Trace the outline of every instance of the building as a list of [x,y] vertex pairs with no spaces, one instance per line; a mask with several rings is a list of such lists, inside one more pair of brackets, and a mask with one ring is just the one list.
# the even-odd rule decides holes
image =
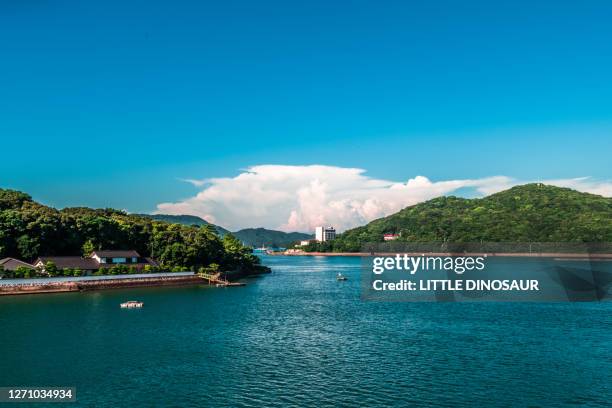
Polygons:
[[150,258],[143,258],[136,250],[104,250],[92,252],[89,257],[65,256],[40,257],[34,262],[34,266],[44,271],[44,267],[47,262],[51,262],[55,264],[58,269],[78,269],[87,272],[92,272],[102,268],[109,268],[116,265],[123,265],[143,269],[146,265],[158,267],[159,265],[156,261]]
[[336,237],[336,230],[331,226],[326,227],[320,226],[315,228],[315,237],[316,241],[323,242],[334,240]]
[[139,262],[140,256],[138,252],[134,250],[122,250],[112,251],[105,250],[101,251],[93,251],[89,258],[95,259],[98,264],[103,265],[128,264],[138,264]]
[[383,237],[384,241],[390,241],[398,239],[401,236],[398,234],[384,234]]
[[299,247],[300,246],[306,246],[310,244],[310,243],[314,241],[315,240],[304,240],[300,241]]
[[86,273],[95,271],[100,268],[100,264],[91,258],[85,258],[77,256],[51,256],[47,257],[40,257],[34,262],[34,266],[41,271],[45,272],[45,266],[48,262],[52,262],[59,269],[78,269]]
[[5,258],[0,260],[0,266],[3,270],[10,271],[15,271],[20,267],[24,267],[30,269],[35,269],[35,266],[31,264],[22,261],[14,258]]

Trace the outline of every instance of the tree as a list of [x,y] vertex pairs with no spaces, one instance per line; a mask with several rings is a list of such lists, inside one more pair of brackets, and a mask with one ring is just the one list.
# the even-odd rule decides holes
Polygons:
[[[236,251],[230,256],[213,227],[207,226],[201,228],[164,222],[111,209],[94,209],[79,207],[59,210],[36,203],[26,194],[10,190],[0,189],[0,258],[12,257],[30,260],[40,256],[73,256],[79,253],[89,255],[95,248],[118,249],[134,249],[144,256],[150,256],[160,261],[164,267],[170,269],[177,267],[193,270],[214,263],[221,265],[223,269],[234,269],[241,266],[248,267],[252,261],[246,252],[241,254],[240,245],[231,249]],[[40,269],[52,276],[57,276],[59,272],[56,268],[44,266]],[[225,265],[227,259],[233,265]],[[74,274],[74,270],[67,272]]]
[[13,271],[13,274],[14,278],[24,278],[25,270],[21,267],[19,267]]
[[95,249],[93,242],[89,239],[82,245],[82,255],[85,257],[87,257],[91,255],[91,254]]
[[227,233],[223,239],[223,245],[225,252],[224,263],[223,261],[224,266],[223,270],[231,270],[243,268],[250,268],[259,263],[259,258],[252,254],[252,250],[242,245],[238,239],[233,234]]
[[20,278],[21,277],[25,278],[29,278],[33,277],[34,274],[32,269],[24,266],[19,266],[16,271]]
[[0,189],[0,211],[13,208],[13,209],[20,208],[24,203],[32,200],[31,196],[27,194],[18,191],[7,189]]
[[40,245],[36,237],[31,237],[27,235],[21,235],[17,240],[17,247],[19,251],[20,255],[22,259],[34,259],[38,253]]
[[57,266],[51,261],[47,261],[45,264],[44,269],[47,274],[51,277],[53,277],[58,276],[59,272]]

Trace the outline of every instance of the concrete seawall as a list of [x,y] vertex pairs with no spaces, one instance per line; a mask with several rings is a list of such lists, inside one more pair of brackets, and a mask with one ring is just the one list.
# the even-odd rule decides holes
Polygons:
[[7,285],[0,285],[0,296],[7,295],[14,295],[37,294],[87,291],[136,287],[167,286],[177,286],[188,285],[209,284],[209,281],[197,276],[192,275],[190,276],[173,276],[138,278],[114,279],[89,281],[42,283]]

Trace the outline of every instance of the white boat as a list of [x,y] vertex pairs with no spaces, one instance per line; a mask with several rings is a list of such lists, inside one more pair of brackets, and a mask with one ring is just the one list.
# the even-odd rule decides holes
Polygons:
[[120,304],[120,307],[123,308],[142,308],[144,304],[145,303],[138,301],[132,300]]
[[348,278],[340,273],[338,273],[336,277],[337,280],[340,281],[344,281],[348,280]]

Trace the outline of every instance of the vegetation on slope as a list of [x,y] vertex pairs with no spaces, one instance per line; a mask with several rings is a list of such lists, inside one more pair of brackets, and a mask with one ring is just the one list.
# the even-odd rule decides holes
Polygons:
[[[247,228],[232,233],[232,234],[246,246],[255,247],[269,246],[274,247],[285,247],[295,242],[312,238],[312,235],[298,232],[290,232],[290,233],[262,228]],[[210,225],[214,227],[219,235],[223,237],[226,234],[230,233],[227,229],[210,223],[200,217],[191,215],[179,215],[157,214],[153,215],[143,214],[139,214],[140,216],[154,219],[155,220],[185,225],[194,225],[203,226]]]
[[246,245],[253,247],[257,247],[268,246],[277,248],[280,247],[286,247],[294,242],[313,238],[313,236],[309,234],[297,232],[286,233],[281,231],[271,230],[263,228],[247,228],[233,233],[236,237],[238,239]]
[[0,258],[11,257],[31,261],[40,256],[72,256],[96,249],[134,249],[144,256],[151,256],[160,262],[164,268],[188,268],[193,270],[217,264],[224,271],[258,269],[259,258],[253,255],[251,250],[245,247],[233,235],[228,234],[220,238],[212,226],[190,226],[168,223],[111,209],[69,208],[59,210],[34,202],[29,195],[17,191],[0,189]]
[[526,184],[479,199],[467,199],[455,197],[441,197],[403,209],[397,213],[371,222],[367,225],[346,231],[334,241],[309,245],[305,249],[309,251],[331,251],[342,252],[359,251],[364,243],[382,242],[384,233],[402,234],[398,241],[413,242],[612,242],[612,199],[568,189],[540,184]]
[[136,214],[142,217],[150,218],[157,221],[161,221],[169,223],[179,224],[191,226],[191,225],[202,226],[213,226],[218,234],[222,236],[230,232],[226,229],[222,227],[212,224],[205,220],[200,217],[192,215],[180,215],[158,214]]

